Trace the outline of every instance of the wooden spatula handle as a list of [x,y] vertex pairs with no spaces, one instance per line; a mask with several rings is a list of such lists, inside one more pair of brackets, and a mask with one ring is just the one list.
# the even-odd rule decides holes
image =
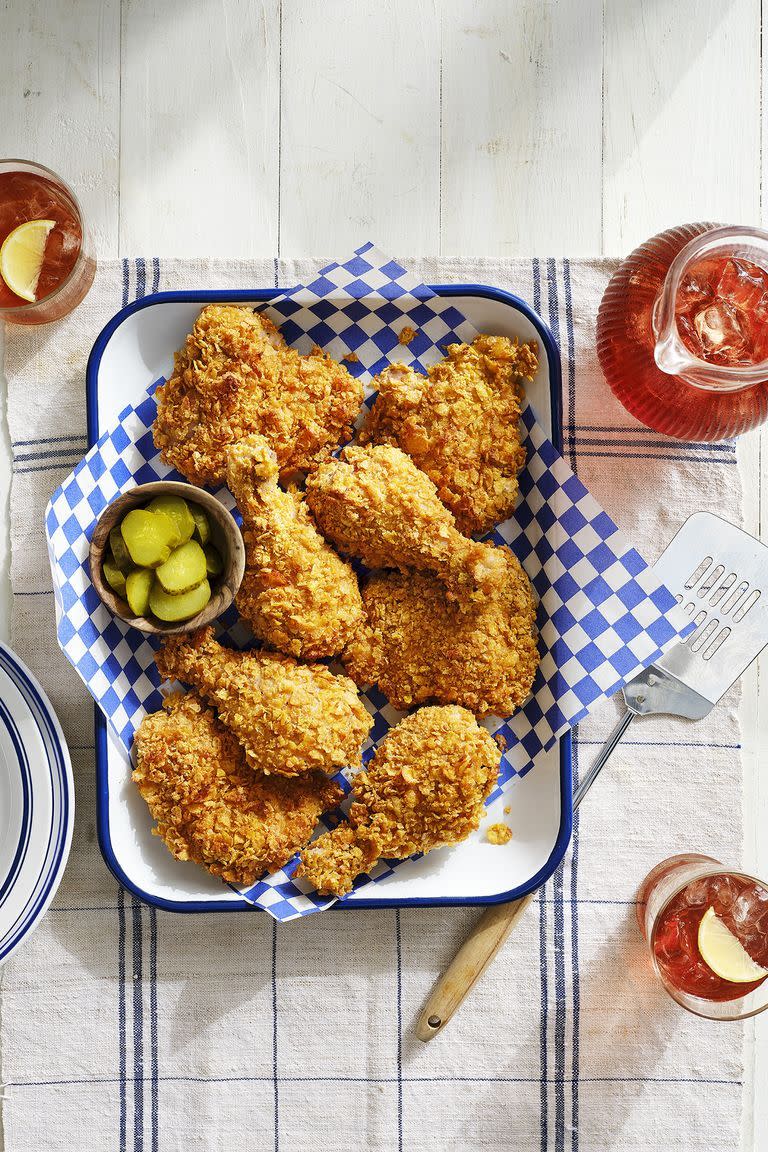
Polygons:
[[436,982],[426,1002],[416,1027],[416,1033],[419,1039],[425,1042],[435,1037],[450,1020],[468,993],[491,962],[535,896],[533,892],[515,901],[491,907],[485,912],[458,951],[449,966]]

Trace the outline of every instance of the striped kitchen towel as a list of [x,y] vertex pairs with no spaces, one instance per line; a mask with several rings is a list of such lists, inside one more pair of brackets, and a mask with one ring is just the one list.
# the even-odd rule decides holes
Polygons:
[[[157,289],[251,287],[305,282],[319,262],[216,262],[143,260],[104,263],[88,300],[67,320],[38,330],[9,329],[5,347],[14,470],[12,501],[13,646],[44,684],[68,734],[77,780],[78,821],[68,870],[53,907],[29,943],[0,973],[3,1118],[6,1152],[69,1148],[145,1152],[180,1149],[369,1152],[441,1152],[460,1148],[546,1152],[665,1149],[731,1152],[740,1136],[743,1064],[741,1026],[717,1026],[685,1014],[665,996],[649,970],[633,915],[636,886],[650,866],[671,853],[691,847],[736,864],[741,850],[741,761],[736,692],[696,727],[668,719],[648,719],[622,744],[576,821],[572,850],[447,1033],[425,1048],[413,1038],[412,1025],[428,989],[478,914],[451,908],[329,914],[281,926],[259,914],[180,916],[143,907],[116,887],[96,847],[92,701],[57,647],[42,518],[48,495],[86,450],[83,370],[94,337],[123,301]],[[406,260],[424,282],[488,283],[513,291],[540,311],[559,341],[563,365],[565,451],[571,465],[644,556],[652,561],[689,513],[702,507],[738,520],[741,497],[734,445],[684,445],[642,428],[616,403],[603,381],[594,354],[594,319],[611,261],[475,260]],[[577,733],[574,768],[583,770],[615,719],[617,704],[609,702]]]

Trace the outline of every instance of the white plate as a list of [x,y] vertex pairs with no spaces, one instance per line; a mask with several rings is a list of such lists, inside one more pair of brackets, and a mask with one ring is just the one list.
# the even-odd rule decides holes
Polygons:
[[[562,859],[571,836],[571,744],[569,735],[538,759],[534,769],[515,781],[510,792],[490,807],[482,828],[462,844],[406,863],[381,882],[362,886],[339,903],[341,907],[407,906],[421,904],[489,904],[513,899],[542,884]],[[152,835],[148,809],[130,780],[131,761],[97,709],[98,832],[104,858],[119,881],[146,903],[177,911],[221,911],[253,909],[239,894],[197,866],[174,860],[162,842]],[[210,302],[262,303],[276,293],[269,291],[163,293],[143,298],[120,311],[99,335],[89,360],[87,372],[88,427],[90,444],[115,423],[120,412],[173,367],[173,352],[182,345],[201,307]],[[559,359],[550,331],[523,301],[499,290],[475,285],[432,286],[439,295],[448,295],[479,331],[539,341],[540,368],[527,393],[548,436],[560,447],[561,435]],[[487,843],[483,828],[504,819],[513,827],[513,838],[503,847]],[[513,809],[507,818],[502,811],[507,804]]]
[[69,755],[59,723],[42,689],[23,663],[6,647],[0,644],[0,963],[5,962],[34,930],[53,898],[65,866],[71,842],[74,811],[74,790]]

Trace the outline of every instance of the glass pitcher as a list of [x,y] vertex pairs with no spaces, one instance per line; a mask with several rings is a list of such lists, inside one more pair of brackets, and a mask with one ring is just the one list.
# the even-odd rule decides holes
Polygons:
[[620,265],[604,293],[597,319],[597,351],[606,380],[623,406],[645,425],[661,433],[687,441],[718,441],[738,435],[768,420],[768,233],[755,228],[698,223],[667,230],[641,245]]

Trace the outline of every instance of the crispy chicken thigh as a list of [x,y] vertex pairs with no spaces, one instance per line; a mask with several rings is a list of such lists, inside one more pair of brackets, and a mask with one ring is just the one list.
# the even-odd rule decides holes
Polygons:
[[493,714],[508,717],[527,697],[540,660],[537,648],[536,609],[531,582],[513,554],[505,550],[506,576],[485,599],[464,603],[447,600],[440,582],[430,573],[377,572],[372,575],[363,591],[366,620],[350,641],[342,657],[348,674],[360,686],[376,683],[396,708],[403,710],[428,701],[463,705],[480,717]]
[[434,483],[440,500],[454,515],[458,529],[467,535],[486,532],[511,515],[518,492],[517,476],[525,462],[525,452],[520,442],[519,421],[523,396],[522,380],[533,376],[538,366],[536,345],[519,343],[502,336],[479,335],[471,344],[450,344],[447,357],[430,368],[427,378],[402,365],[391,365],[375,380],[379,394],[359,438],[360,443],[390,444],[401,448]]
[[411,568],[434,572],[453,595],[487,592],[504,575],[505,565],[499,549],[467,539],[456,530],[453,515],[439,502],[434,484],[400,449],[389,446],[362,447],[350,446],[343,451],[342,458],[325,461],[307,479],[306,500],[322,534],[344,552],[360,558],[369,568]]
[[262,651],[242,652],[227,649],[214,640],[212,628],[204,628],[191,635],[169,636],[155,658],[162,676],[178,679],[195,688],[208,703],[215,707],[223,724],[233,732],[244,749],[247,763],[256,771],[294,776],[316,770],[335,772],[338,768],[359,764],[362,746],[372,722],[351,680],[344,676],[336,676],[322,664],[301,664],[287,656]]
[[208,485],[225,481],[227,448],[252,432],[262,433],[275,450],[282,475],[308,468],[349,437],[362,401],[362,385],[342,366],[317,349],[305,357],[287,346],[275,325],[265,316],[247,307],[211,304],[201,311],[182,349],[176,355],[173,374],[157,391],[158,410],[152,434],[163,459],[195,484]]
[[320,892],[340,896],[351,890],[355,878],[381,857],[401,858],[464,840],[480,823],[484,804],[496,780],[500,751],[491,737],[467,710],[454,706],[425,708],[405,718],[397,727],[391,729],[367,766],[352,782],[357,801],[351,806],[349,821],[314,841],[302,853],[296,875],[304,878]]
[[246,572],[236,598],[236,606],[260,639],[287,654],[312,660],[335,655],[343,648],[362,618],[362,603],[356,576],[349,565],[337,555],[316,530],[305,503],[298,493],[284,492],[279,486],[277,457],[264,438],[254,434],[228,449],[227,481],[243,516],[243,531],[246,553]]
[[342,789],[321,772],[311,772],[294,779],[256,774],[246,765],[242,747],[194,692],[169,696],[160,712],[144,717],[135,737],[136,767],[132,776],[158,825],[153,831],[163,839],[173,856],[180,860],[193,860],[227,881],[244,885],[253,884],[263,873],[281,868],[310,838],[320,815],[340,802]]

